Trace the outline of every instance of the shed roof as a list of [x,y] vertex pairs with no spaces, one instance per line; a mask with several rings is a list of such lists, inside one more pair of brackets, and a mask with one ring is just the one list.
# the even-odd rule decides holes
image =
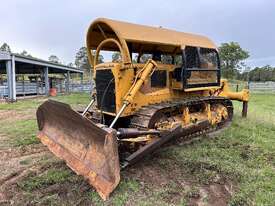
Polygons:
[[81,69],[57,63],[52,62],[37,58],[33,57],[24,56],[16,53],[9,53],[0,51],[0,63],[4,64],[5,61],[13,59],[12,58],[13,55],[14,57],[15,63],[21,67],[17,67],[17,72],[22,73],[40,73],[39,69],[43,67],[48,67],[51,72],[56,73],[64,73],[68,71],[72,73],[81,73],[85,72]]
[[172,46],[176,47],[193,46],[211,48],[216,48],[215,44],[208,38],[204,36],[171,30],[169,29],[158,27],[154,27],[141,25],[119,21],[103,18],[98,18],[93,22],[89,28],[87,35],[87,44],[89,48],[96,48],[99,43],[105,38],[103,34],[104,32],[107,37],[116,37],[121,40],[125,40],[127,42],[145,43],[152,44]]

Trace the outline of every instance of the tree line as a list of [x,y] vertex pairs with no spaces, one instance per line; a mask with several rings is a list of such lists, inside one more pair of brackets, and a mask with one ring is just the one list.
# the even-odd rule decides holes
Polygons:
[[259,81],[263,82],[268,81],[275,81],[275,67],[269,66],[271,65],[267,65],[260,67],[256,67],[252,69],[246,66],[243,61],[249,57],[249,52],[241,48],[239,44],[236,42],[231,42],[227,43],[222,43],[220,47],[219,46],[219,51],[221,60],[222,72],[222,76],[226,78],[232,79],[236,79],[246,81]]
[[253,81],[257,82],[257,81],[261,82],[270,81],[275,81],[275,67],[271,67],[270,65],[265,65],[267,66],[260,67],[256,67],[252,70],[250,71],[246,71],[240,74],[238,79],[246,81]]

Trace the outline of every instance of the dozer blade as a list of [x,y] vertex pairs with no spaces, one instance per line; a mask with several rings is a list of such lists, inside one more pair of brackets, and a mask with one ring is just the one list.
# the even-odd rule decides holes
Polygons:
[[39,107],[37,111],[37,118],[39,130],[38,137],[44,145],[48,146],[49,150],[54,153],[58,157],[63,159],[72,170],[88,179],[89,183],[94,187],[102,198],[106,200],[111,192],[116,188],[120,180],[120,170],[117,141],[116,131],[108,128],[104,129],[99,127],[91,121],[72,110],[70,106],[66,104],[50,100],[48,100]]

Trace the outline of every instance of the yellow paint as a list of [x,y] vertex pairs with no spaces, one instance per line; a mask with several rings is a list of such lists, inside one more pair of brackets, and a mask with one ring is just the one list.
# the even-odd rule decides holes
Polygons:
[[[199,47],[210,48],[216,49],[216,45],[208,38],[204,36],[200,35],[176,31],[164,28],[147,26],[134,24],[126,22],[118,21],[110,19],[103,18],[99,18],[92,22],[88,29],[86,39],[86,43],[88,51],[96,49],[101,42],[108,38],[117,39],[125,53],[124,62],[131,63],[131,60],[128,49],[127,44],[129,42],[133,43],[133,52],[139,52],[140,48],[140,45],[151,44],[157,45],[159,50],[166,51],[169,47],[173,46],[177,47],[179,51],[185,47],[186,45],[191,46]],[[115,50],[116,46],[115,45],[107,46],[102,49],[111,50]]]
[[131,138],[121,139],[122,143],[123,141],[126,142],[146,142],[151,140],[153,138],[149,135],[145,135],[147,136],[140,136],[135,138]]
[[149,76],[153,71],[153,69],[157,67],[157,66],[156,62],[150,59],[147,62],[142,69],[136,76],[134,82],[124,98],[124,103],[129,104],[133,104],[134,102],[135,96],[140,89],[142,85]]
[[241,90],[243,91],[238,92],[234,92],[230,91],[229,85],[227,80],[223,79],[221,82],[221,91],[219,95],[219,96],[226,97],[227,97],[233,100],[244,101],[249,101],[249,90],[245,89]]
[[187,107],[186,106],[183,110],[183,125],[186,125],[190,124],[190,119],[189,108]]
[[211,111],[210,104],[205,104],[205,111],[208,121],[212,123],[212,116]]
[[[184,90],[178,90],[170,88],[171,79],[167,79],[167,87],[163,88],[154,88],[153,92],[152,90],[147,91],[142,89],[148,86],[149,81],[142,80],[142,84],[139,85],[139,88],[134,90],[134,95],[131,95],[126,98],[130,91],[135,79],[134,70],[136,70],[137,75],[142,69],[142,65],[145,66],[144,64],[132,64],[130,68],[126,69],[120,69],[123,67],[122,63],[107,63],[103,64],[97,65],[96,70],[111,69],[113,73],[115,80],[116,104],[116,114],[120,109],[126,99],[130,103],[125,110],[122,116],[126,116],[134,114],[137,110],[143,106],[151,104],[169,101],[174,101],[180,99],[188,98],[194,96],[208,96],[211,94],[217,96],[227,97],[234,100],[244,101],[248,101],[249,94],[247,89],[241,92],[234,92],[230,91],[228,85],[227,81],[223,80],[221,86],[217,87],[201,88],[201,90],[188,91]],[[167,76],[169,76],[169,71],[173,71],[173,65],[168,65],[158,64],[157,70],[163,70],[166,66],[167,70]],[[146,75],[148,80],[149,77],[148,72],[149,74],[152,67],[148,70]],[[115,115],[115,113],[106,113],[111,115]]]
[[[150,61],[145,64],[131,62],[131,58],[129,52],[128,43],[132,43],[132,52],[140,52],[143,46],[149,46],[146,51],[153,51],[156,47],[159,51],[168,52],[172,55],[181,54],[183,49],[186,45],[191,46],[203,47],[216,49],[215,45],[208,38],[196,35],[173,31],[137,25],[105,19],[98,19],[92,23],[88,31],[87,38],[87,43],[89,62],[93,64],[94,74],[94,79],[97,71],[107,69],[112,71],[114,77],[116,100],[116,113],[106,113],[114,116],[118,113],[125,101],[128,105],[121,116],[127,116],[132,115],[143,106],[162,102],[173,101],[193,97],[210,96],[208,95],[227,97],[234,100],[244,101],[248,101],[249,97],[248,89],[241,92],[234,92],[230,91],[228,84],[226,80],[221,81],[221,85],[216,87],[204,87],[188,89],[183,88],[182,82],[178,82],[172,77],[172,73],[178,66],[170,64],[163,64],[158,62]],[[122,58],[122,62],[113,62],[98,64],[97,60],[100,50],[120,51]],[[151,87],[150,76],[156,70],[161,70],[166,71],[166,86],[162,88]],[[182,118],[187,122],[191,121],[186,112],[187,116]],[[207,107],[207,118],[211,119],[209,109]],[[91,52],[96,49],[96,54],[94,58]],[[206,77],[206,81],[209,79]]]
[[184,89],[185,92],[192,92],[196,91],[209,90],[216,90],[221,88],[217,86],[213,86],[215,87],[204,87],[190,88]]
[[211,121],[210,121],[213,125],[218,123],[223,119],[227,119],[228,117],[228,113],[226,108],[222,105],[215,105],[213,109],[212,107],[212,112],[213,112],[212,116]]

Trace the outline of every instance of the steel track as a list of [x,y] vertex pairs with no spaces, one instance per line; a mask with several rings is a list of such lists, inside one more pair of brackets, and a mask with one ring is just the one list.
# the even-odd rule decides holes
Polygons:
[[180,109],[186,106],[191,106],[200,105],[204,103],[217,104],[223,104],[227,109],[228,114],[228,118],[214,126],[209,123],[205,124],[195,124],[190,127],[186,128],[176,128],[163,134],[159,139],[143,147],[124,159],[122,163],[122,167],[125,167],[129,165],[133,164],[142,158],[147,154],[152,152],[162,145],[173,139],[179,143],[184,144],[196,139],[200,136],[207,134],[216,133],[222,130],[230,125],[232,121],[233,115],[233,106],[231,100],[223,97],[215,97],[211,96],[209,97],[186,99],[172,102],[168,102],[145,106],[135,113],[134,117],[131,120],[129,127],[134,127],[142,129],[149,129],[153,128],[158,118],[164,114],[171,115],[176,112]]
[[233,106],[231,100],[228,99],[223,97],[209,97],[186,99],[172,102],[168,102],[150,105],[142,107],[141,109],[137,111],[132,119],[129,128],[134,127],[143,129],[152,128],[154,124],[158,119],[160,113],[165,113],[174,112],[174,111],[186,106],[191,106],[198,105],[203,103],[218,104],[222,104],[226,106],[228,111],[228,121],[231,121],[233,116]]

